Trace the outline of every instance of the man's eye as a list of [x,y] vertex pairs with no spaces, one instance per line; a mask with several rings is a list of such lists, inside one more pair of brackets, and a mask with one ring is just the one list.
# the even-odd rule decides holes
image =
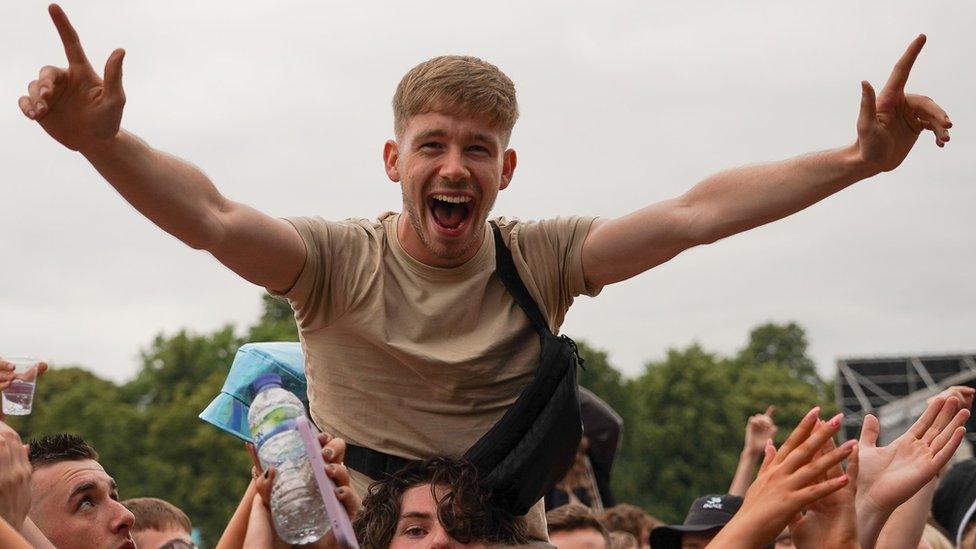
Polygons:
[[436,142],[426,142],[421,145],[422,150],[423,149],[439,149],[442,147],[440,143]]
[[469,151],[480,153],[487,153],[489,152],[487,148],[483,146],[478,145],[474,145],[474,146],[467,147]]
[[78,508],[80,510],[86,509],[94,506],[94,499],[89,496],[85,496],[80,502]]

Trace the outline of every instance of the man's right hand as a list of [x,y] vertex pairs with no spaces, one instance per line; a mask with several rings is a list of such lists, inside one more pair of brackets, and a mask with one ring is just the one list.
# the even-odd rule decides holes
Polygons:
[[28,85],[28,95],[20,97],[19,105],[25,116],[36,121],[56,140],[71,150],[80,151],[115,137],[119,131],[125,99],[122,83],[122,63],[125,51],[121,49],[114,50],[107,60],[103,78],[98,75],[88,60],[77,34],[62,9],[56,3],[49,6],[49,12],[62,41],[68,62],[67,69],[50,66],[42,67],[37,78]]

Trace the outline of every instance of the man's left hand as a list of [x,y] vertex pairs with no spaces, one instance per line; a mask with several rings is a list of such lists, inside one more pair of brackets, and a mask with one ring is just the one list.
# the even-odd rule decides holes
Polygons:
[[867,81],[862,81],[862,100],[857,126],[858,139],[857,145],[861,159],[875,172],[891,171],[900,165],[914,145],[923,130],[933,131],[937,145],[942,148],[949,139],[948,129],[953,125],[945,111],[930,98],[925,96],[905,93],[904,89],[912,67],[926,40],[925,35],[919,35],[910,45],[896,65],[880,94],[876,98],[874,90]]

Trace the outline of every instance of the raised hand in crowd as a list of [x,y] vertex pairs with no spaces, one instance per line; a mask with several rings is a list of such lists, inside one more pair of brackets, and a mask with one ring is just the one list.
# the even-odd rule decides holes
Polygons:
[[[934,496],[939,484],[939,479],[941,475],[937,475],[907,501],[896,508],[885,523],[878,537],[876,546],[886,549],[916,549],[924,534],[928,516],[931,510]],[[951,396],[959,400],[961,409],[971,410],[973,403],[973,399],[976,389],[965,386],[952,386],[927,400],[927,404],[931,405],[934,399],[940,397],[947,398]]]
[[21,530],[31,504],[30,484],[32,468],[28,459],[27,447],[23,444],[19,435],[2,420],[4,416],[0,415],[0,517],[8,523],[14,530]]
[[757,548],[772,542],[781,531],[805,508],[822,498],[848,485],[850,481],[847,475],[831,476],[827,474],[854,451],[855,441],[850,441],[825,453],[820,451],[824,444],[840,430],[840,413],[826,423],[819,421],[819,407],[815,407],[803,418],[778,451],[770,442],[765,449],[765,456],[757,478],[747,491],[742,506],[733,518],[712,541],[710,546],[725,548]]
[[96,145],[100,142],[114,137],[119,131],[125,99],[122,87],[122,62],[125,52],[121,49],[114,50],[106,62],[103,79],[95,70],[86,56],[77,33],[60,7],[52,3],[48,10],[62,41],[68,64],[66,69],[47,65],[39,71],[38,78],[28,84],[28,95],[20,97],[19,105],[24,115],[38,122],[46,132],[67,148],[77,151]]
[[889,445],[882,447],[875,446],[881,429],[878,419],[870,414],[864,418],[859,444],[860,462],[857,495],[857,511],[860,527],[861,546],[867,549],[873,548],[882,528],[895,509],[907,501],[935,478],[957,449],[965,433],[964,425],[970,414],[968,409],[960,409],[960,401],[955,396],[945,397],[940,395],[930,401],[925,411],[909,430]]
[[906,94],[904,90],[912,68],[926,41],[925,35],[919,35],[910,45],[896,64],[880,94],[876,98],[874,88],[866,81],[862,81],[862,102],[857,124],[857,144],[860,157],[879,171],[890,171],[899,166],[913,147],[923,129],[934,132],[936,144],[942,148],[949,139],[948,129],[953,126],[944,110],[929,97],[915,94]]
[[750,486],[755,468],[764,455],[764,450],[769,440],[773,439],[777,431],[777,427],[773,421],[772,416],[775,410],[775,406],[769,406],[764,413],[751,416],[747,422],[745,440],[736,471],[728,493],[734,495],[743,496]]
[[959,400],[961,409],[971,410],[974,402],[974,395],[976,395],[976,388],[965,386],[951,386],[937,395],[932,397],[927,400],[927,404],[931,404],[934,399],[940,396],[946,398],[953,396]]
[[5,390],[9,387],[12,381],[16,379],[36,379],[46,372],[49,365],[45,362],[40,362],[36,367],[36,373],[31,372],[15,373],[15,368],[14,364],[0,358],[0,391]]
[[[855,445],[849,457],[846,472],[849,481],[838,490],[823,497],[808,505],[802,513],[794,518],[789,527],[793,545],[799,549],[831,548],[836,549],[855,548],[859,547],[855,501],[858,470],[858,449]],[[815,481],[820,482],[839,478],[846,473],[839,462]],[[818,452],[817,458],[828,454],[836,449],[833,438],[829,438]]]
[[[246,518],[246,524],[230,524],[218,544],[218,549],[227,549],[233,547],[255,548],[262,547],[289,547],[275,534],[270,511],[270,496],[275,474],[274,467],[262,472],[258,463],[253,470],[254,477],[245,496],[245,501],[250,495],[251,501]],[[336,495],[351,520],[355,518],[362,504],[361,497],[351,486],[348,470],[343,463],[346,447],[345,441],[340,438],[333,438],[323,432],[318,436],[322,449],[322,457],[326,464],[326,475],[330,477],[336,486]],[[307,545],[302,545],[303,548],[339,548],[334,533],[330,530],[321,540]],[[244,532],[244,536],[235,540],[229,539],[228,534],[232,527],[236,531]],[[238,513],[234,514],[233,522],[238,519]],[[243,500],[239,510],[245,505]],[[255,461],[253,451],[249,448]]]

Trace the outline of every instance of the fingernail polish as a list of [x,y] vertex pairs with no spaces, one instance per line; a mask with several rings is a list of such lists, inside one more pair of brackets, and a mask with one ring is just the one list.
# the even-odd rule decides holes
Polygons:
[[839,427],[840,425],[841,419],[844,415],[841,413],[839,413],[831,419],[829,423],[833,427]]

